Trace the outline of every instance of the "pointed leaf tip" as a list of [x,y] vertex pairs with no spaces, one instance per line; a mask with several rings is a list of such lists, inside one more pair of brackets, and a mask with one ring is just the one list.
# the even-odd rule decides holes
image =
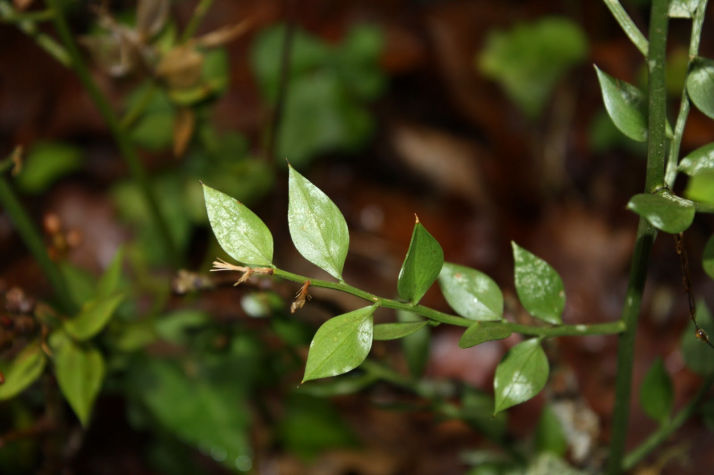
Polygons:
[[444,259],[443,250],[438,242],[418,220],[414,226],[410,244],[398,277],[398,292],[400,297],[413,303],[417,303],[423,296],[429,288],[438,277],[443,265]]
[[514,270],[515,284],[518,297],[525,309],[535,317],[552,324],[562,324],[562,315],[565,305],[565,293],[562,279],[555,269],[550,266],[546,261],[531,253],[512,241],[513,254],[515,266]]

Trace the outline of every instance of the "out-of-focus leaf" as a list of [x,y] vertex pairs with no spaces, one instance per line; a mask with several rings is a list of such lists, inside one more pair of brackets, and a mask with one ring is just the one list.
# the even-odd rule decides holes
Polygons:
[[349,245],[349,233],[345,219],[341,212],[328,196],[290,166],[289,173],[289,196],[288,219],[290,235],[295,246],[303,257],[338,279],[342,280],[342,272]]
[[693,201],[714,205],[714,172],[702,172],[690,178],[684,193],[685,197]]
[[[414,333],[402,339],[401,342],[408,368],[411,375],[416,378],[420,378],[423,374],[429,359],[431,334],[429,326],[425,326]],[[407,323],[414,322],[424,322],[423,318],[416,314],[401,310],[396,311],[398,321]]]
[[520,301],[530,314],[549,323],[556,324],[562,323],[562,315],[565,304],[565,294],[562,280],[558,273],[547,262],[512,242],[515,267],[514,272],[516,290]]
[[553,89],[568,70],[585,59],[587,48],[587,40],[580,26],[566,18],[548,17],[532,23],[517,25],[509,31],[493,31],[488,34],[485,47],[478,59],[478,67],[483,74],[498,81],[512,100],[532,119],[538,116],[549,98]]
[[605,107],[611,119],[617,128],[626,136],[636,141],[645,141],[647,136],[647,128],[646,95],[634,86],[628,83],[612,77],[595,66]]
[[335,377],[328,380],[320,381],[311,381],[303,384],[298,388],[299,393],[323,398],[352,394],[356,393],[376,382],[379,379],[373,375],[365,373],[360,375],[347,375]]
[[96,278],[88,272],[67,262],[60,262],[58,267],[63,276],[68,288],[68,292],[74,302],[82,303],[90,300],[94,298],[96,291]]
[[541,452],[538,456],[531,460],[529,465],[525,470],[525,475],[551,475],[555,474],[562,475],[586,475],[587,472],[582,471],[572,467],[559,456],[551,452]]
[[186,343],[188,330],[204,327],[210,323],[210,317],[204,312],[198,310],[185,309],[172,312],[158,319],[155,324],[156,335],[167,341],[179,344]]
[[694,218],[696,210],[692,202],[667,192],[656,194],[644,193],[633,196],[627,204],[627,208],[633,211],[646,219],[653,226],[658,229],[668,233],[675,234],[682,232],[690,226]]
[[12,361],[9,366],[5,370],[5,379],[3,384],[0,384],[0,400],[10,399],[20,393],[36,380],[43,372],[46,362],[46,358],[41,348],[39,343],[32,343],[24,348]]
[[507,413],[502,412],[494,416],[494,398],[482,391],[471,388],[465,388],[461,401],[462,405],[461,410],[461,417],[469,424],[473,426],[480,432],[492,439],[499,440],[506,434],[507,428]]
[[439,278],[440,287],[445,298],[451,307],[460,315],[473,320],[500,320],[503,313],[503,298],[499,287],[492,279],[485,274],[477,270],[446,262],[443,266]]
[[98,281],[96,290],[96,294],[98,298],[108,297],[119,289],[124,251],[120,248],[116,252],[114,257],[109,265]]
[[[685,330],[682,338],[681,349],[686,366],[693,371],[701,375],[708,375],[714,373],[714,350],[703,341],[697,338],[694,326],[691,321]],[[714,339],[714,322],[705,302],[700,300],[696,307],[696,319],[699,326],[706,332],[710,339]]]
[[386,77],[378,66],[379,56],[383,48],[384,39],[381,31],[373,26],[360,25],[351,29],[336,50],[337,65],[340,77],[353,95],[363,100],[375,100],[383,90],[386,84]]
[[459,342],[459,348],[467,348],[475,346],[488,341],[504,339],[510,336],[512,332],[508,327],[500,322],[491,322],[486,321],[482,322],[477,322],[468,327],[464,332]]
[[714,61],[707,58],[700,57],[695,59],[690,70],[686,83],[688,95],[697,108],[707,116],[714,119]]
[[708,240],[703,251],[702,266],[707,275],[713,279],[714,279],[714,234]]
[[535,430],[535,443],[536,449],[540,452],[550,452],[562,457],[566,452],[568,447],[568,443],[561,424],[555,413],[548,404],[543,409],[538,423]]
[[669,5],[669,16],[673,18],[691,18],[699,6],[703,2],[700,0],[670,0]]
[[180,105],[189,106],[219,95],[226,91],[229,80],[229,65],[227,52],[222,48],[212,49],[202,53],[202,62],[197,72],[198,78],[191,76],[187,76],[185,84],[174,84],[169,93],[171,100]]
[[511,348],[496,369],[494,380],[495,403],[494,414],[526,401],[537,395],[545,385],[549,372],[548,361],[538,339],[534,338],[522,342]]
[[64,326],[65,331],[77,340],[86,340],[91,338],[101,331],[111,318],[117,308],[124,298],[122,294],[115,294],[113,295],[103,296],[84,304],[78,315],[65,321]]
[[163,27],[167,19],[169,11],[169,0],[139,0],[137,4],[136,23],[136,31],[145,39],[149,39],[158,33]]
[[425,320],[420,322],[403,322],[378,324],[374,326],[374,331],[373,340],[390,340],[401,339],[414,333],[423,328],[427,323]]
[[126,106],[128,111],[143,109],[142,113],[129,128],[129,134],[132,141],[139,146],[151,150],[160,150],[168,148],[173,140],[172,129],[175,113],[174,107],[164,91],[146,83],[138,87],[127,97]]
[[75,146],[58,142],[41,142],[33,145],[28,151],[23,163],[22,171],[16,176],[16,181],[20,189],[29,193],[40,193],[46,190],[50,185],[63,176],[67,175],[81,168],[84,157],[83,152]]
[[372,316],[377,306],[365,307],[334,317],[325,322],[317,331],[310,345],[303,381],[339,375],[354,369],[362,363],[371,349],[373,337],[373,320]]
[[663,422],[668,418],[672,408],[674,396],[672,381],[665,368],[661,358],[657,358],[648,371],[640,387],[639,399],[641,407],[647,415],[656,420]]
[[423,296],[440,274],[444,262],[443,251],[439,243],[426,229],[417,218],[414,227],[410,243],[398,277],[398,292],[400,297],[412,303],[417,303]]
[[714,172],[714,143],[710,143],[695,150],[682,159],[679,165],[679,170],[684,172],[690,176],[694,176],[704,172]]

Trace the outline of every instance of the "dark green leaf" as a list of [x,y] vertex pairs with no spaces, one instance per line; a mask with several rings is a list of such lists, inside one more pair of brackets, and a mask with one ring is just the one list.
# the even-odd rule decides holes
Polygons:
[[710,118],[714,118],[714,61],[702,57],[694,59],[686,84],[689,97],[698,109]]
[[244,264],[262,266],[271,266],[273,255],[273,239],[271,233],[261,219],[245,206],[229,196],[204,184],[204,193],[209,220],[214,233],[223,250],[235,260]]
[[342,214],[335,204],[319,189],[290,166],[289,175],[289,199],[288,220],[290,235],[295,246],[301,255],[336,278],[342,281],[342,272],[349,245],[349,231],[345,220]]
[[96,294],[98,298],[108,297],[118,290],[121,276],[123,257],[123,253],[122,249],[118,249],[112,261],[99,280],[96,290]]
[[9,399],[20,393],[36,380],[42,373],[46,363],[46,359],[39,343],[31,343],[22,350],[13,360],[5,372],[5,380],[3,384],[0,384],[0,400],[4,400]]
[[550,405],[546,405],[543,409],[537,426],[535,430],[535,445],[538,452],[550,452],[562,457],[566,452],[568,447],[568,443],[560,421]]
[[692,202],[667,192],[657,194],[644,193],[633,196],[626,207],[646,219],[654,227],[665,232],[674,234],[679,233],[689,228],[694,218],[696,210]]
[[502,412],[494,416],[493,412],[494,406],[494,402],[493,397],[479,390],[465,386],[461,402],[461,406],[460,417],[470,425],[474,427],[481,433],[493,440],[498,440],[503,438],[507,431],[507,421],[508,417],[507,413]]
[[79,314],[73,318],[67,319],[64,323],[64,330],[77,340],[86,340],[91,338],[101,331],[111,318],[124,297],[121,293],[104,297],[100,297],[84,304]]
[[515,267],[514,273],[516,290],[520,301],[526,310],[532,315],[549,323],[556,324],[562,323],[562,315],[565,304],[565,294],[562,280],[558,273],[546,262],[523,248],[512,242]]
[[708,240],[703,251],[702,266],[707,275],[713,279],[714,279],[714,234]]
[[701,172],[697,175],[690,178],[687,184],[684,194],[687,198],[693,201],[714,205],[714,171],[712,172]]
[[371,349],[373,337],[373,320],[372,316],[377,306],[373,305],[331,318],[318,329],[310,345],[303,381],[339,375],[347,372],[359,366],[365,359]]
[[16,179],[19,189],[31,193],[39,193],[45,190],[58,179],[75,171],[81,167],[83,159],[83,150],[71,145],[57,142],[48,142],[34,144],[29,150],[23,164],[22,170]]
[[376,382],[378,378],[371,374],[365,373],[358,375],[347,375],[335,377],[328,380],[320,381],[312,381],[302,384],[298,390],[302,394],[323,398],[352,394],[356,393]]
[[693,151],[683,158],[679,165],[679,170],[682,171],[691,176],[697,175],[703,172],[714,172],[714,143],[710,143]]
[[494,414],[530,399],[540,392],[545,385],[549,372],[548,360],[540,345],[540,341],[534,338],[522,342],[510,349],[505,357],[498,366],[495,373],[494,382],[495,404]]
[[427,323],[425,320],[420,322],[388,323],[375,325],[373,339],[376,340],[391,340],[400,339],[412,334],[424,327]]
[[438,242],[421,224],[417,217],[410,244],[398,277],[398,292],[400,297],[412,303],[417,303],[423,296],[439,275],[444,261],[442,249]]
[[512,332],[508,327],[501,322],[476,322],[467,328],[463,334],[459,342],[459,348],[467,348],[475,346],[487,341],[498,340],[504,339],[510,336]]
[[[412,334],[402,339],[401,342],[408,368],[411,375],[416,378],[420,378],[423,374],[429,359],[431,334],[429,326],[424,326],[419,330]],[[401,322],[424,322],[423,318],[414,313],[401,310],[396,311],[397,319]]]
[[623,134],[636,141],[645,141],[647,136],[647,127],[646,96],[634,86],[626,82],[616,79],[605,73],[595,66],[606,110],[615,125]]
[[467,267],[445,262],[439,276],[440,287],[445,298],[451,307],[460,315],[473,320],[500,320],[503,313],[503,298],[499,287],[492,279],[482,272]]
[[642,408],[647,415],[656,420],[660,421],[664,421],[668,418],[671,411],[674,397],[672,381],[665,368],[661,358],[657,358],[648,371],[640,387],[639,401]]
[[55,372],[60,389],[74,411],[83,426],[87,427],[94,402],[101,388],[104,377],[104,360],[100,352],[92,346],[78,344],[58,330],[50,338],[50,342],[54,356]]
[[[703,341],[697,338],[694,325],[691,321],[684,332],[682,339],[682,353],[686,366],[693,371],[701,375],[709,375],[714,373],[714,350]],[[704,330],[711,340],[714,340],[714,322],[710,313],[704,301],[697,302],[696,317],[698,325]]]

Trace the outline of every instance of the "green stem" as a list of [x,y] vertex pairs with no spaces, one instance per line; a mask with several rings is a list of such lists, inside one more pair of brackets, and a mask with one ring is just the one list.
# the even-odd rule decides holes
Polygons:
[[648,55],[648,41],[624,9],[618,0],[604,0],[604,2],[614,17],[630,40],[645,57]]
[[24,33],[35,41],[35,43],[61,64],[69,68],[71,67],[71,58],[67,51],[50,36],[39,31],[35,22],[37,20],[47,20],[53,17],[52,10],[38,11],[36,16],[30,17],[26,14],[22,14],[16,11],[10,4],[3,1],[0,4],[0,18],[4,22],[13,24]]
[[671,434],[681,427],[686,420],[689,419],[714,382],[714,375],[710,375],[704,382],[697,393],[692,400],[673,417],[663,424],[642,443],[628,454],[625,458],[623,464],[623,469],[628,471],[632,469],[645,457],[653,450],[666,440]]
[[[673,188],[677,175],[678,161],[681,142],[683,134],[690,108],[690,101],[685,87],[682,92],[679,111],[675,127],[673,138],[670,143],[666,172],[665,177],[665,182],[668,187]],[[688,54],[689,54],[689,60],[688,69],[698,54],[707,1],[705,0],[700,4],[694,14]]]
[[174,265],[180,265],[180,257],[167,224],[160,210],[157,200],[146,173],[134,147],[126,133],[122,128],[117,117],[105,95],[101,91],[92,77],[72,36],[59,0],[47,0],[48,4],[55,14],[53,19],[57,31],[63,43],[71,58],[71,67],[77,74],[80,80],[92,99],[109,128],[120,151],[129,168],[133,178],[141,189],[155,224],[163,240],[163,244],[171,257]]
[[56,298],[63,311],[72,314],[78,309],[76,303],[72,301],[62,274],[48,255],[41,235],[32,222],[28,214],[15,195],[9,183],[5,177],[0,174],[0,202],[10,217],[23,241],[41,268],[52,286]]
[[180,40],[182,44],[194,36],[201,22],[212,5],[214,0],[200,0],[196,7],[192,16],[182,34]]
[[[383,298],[345,283],[313,279],[276,268],[273,271],[273,275],[282,279],[302,284],[309,281],[311,286],[335,290],[350,294],[370,302],[375,303],[382,307],[413,312],[436,322],[463,327],[469,327],[476,321],[443,312],[421,305],[402,302],[393,299]],[[503,321],[502,325],[517,333],[544,337],[567,336],[577,336],[621,333],[625,328],[624,323],[620,321],[601,324],[589,324],[546,326],[534,326],[524,325]]]
[[156,90],[156,88],[153,82],[149,81],[141,93],[141,96],[136,100],[131,108],[125,113],[120,122],[120,126],[125,130],[129,129],[144,112],[149,104],[153,95]]
[[[626,326],[626,330],[620,334],[618,342],[618,358],[612,431],[608,464],[608,474],[621,473],[628,426],[634,346],[641,301],[647,274],[647,267],[650,251],[657,232],[644,218],[640,217],[626,296],[621,319]],[[648,60],[648,149],[645,190],[652,192],[663,185],[666,141],[665,127],[666,115],[666,95],[664,71],[668,22],[668,0],[654,0],[652,4],[649,35],[650,40]]]

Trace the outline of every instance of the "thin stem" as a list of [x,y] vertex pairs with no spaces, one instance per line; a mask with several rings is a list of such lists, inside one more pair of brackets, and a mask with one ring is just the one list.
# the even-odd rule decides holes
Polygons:
[[141,189],[155,224],[163,240],[163,244],[175,265],[180,265],[180,257],[166,221],[161,212],[157,200],[146,173],[135,149],[128,136],[121,126],[118,119],[107,98],[101,91],[92,77],[72,36],[59,0],[47,0],[50,7],[54,12],[54,21],[55,27],[63,43],[71,58],[71,67],[76,73],[95,104],[110,130],[119,149],[130,170],[132,177]]
[[[650,251],[657,232],[644,218],[640,217],[626,296],[621,319],[626,326],[626,330],[620,334],[618,344],[618,360],[610,453],[608,463],[608,473],[616,474],[621,472],[628,426],[634,346],[641,301],[646,280],[647,268]],[[650,41],[648,59],[648,147],[645,190],[652,192],[663,185],[664,169],[666,138],[665,130],[666,112],[666,95],[664,71],[668,20],[668,0],[654,0],[652,4],[649,35]]]
[[[686,88],[683,88],[681,98],[679,111],[675,127],[673,138],[670,143],[665,179],[665,184],[672,189],[677,176],[678,161],[681,142],[684,130],[690,109],[690,103]],[[699,4],[697,9],[694,14],[690,38],[689,51],[689,60],[688,69],[698,54],[707,1],[705,0]]]
[[38,11],[36,16],[31,17],[26,14],[19,13],[8,3],[4,2],[0,2],[0,18],[4,22],[13,24],[24,33],[33,39],[37,45],[43,49],[62,65],[69,68],[71,67],[71,60],[70,56],[66,50],[50,36],[39,31],[35,22],[37,20],[48,20],[53,17],[52,10]]
[[200,0],[195,9],[193,14],[181,36],[181,42],[184,43],[194,36],[201,22],[214,2],[214,0]]
[[73,314],[78,308],[71,298],[63,276],[55,264],[48,255],[41,235],[32,222],[28,214],[15,195],[9,183],[5,177],[0,174],[0,202],[10,217],[23,241],[43,271],[52,286],[56,298],[63,311]]
[[[311,287],[317,287],[335,290],[350,294],[372,303],[376,303],[380,306],[386,308],[409,311],[418,314],[436,322],[463,327],[468,327],[474,324],[473,320],[439,311],[422,305],[416,305],[378,296],[345,283],[319,280],[275,268],[272,274],[279,278],[301,284],[309,281]],[[625,324],[620,321],[601,324],[589,324],[546,326],[539,327],[519,324],[504,321],[500,323],[514,332],[529,335],[545,337],[566,336],[577,336],[621,333],[625,328]]]
[[648,41],[624,9],[618,0],[604,0],[604,2],[614,17],[630,40],[645,57],[648,55]]
[[709,389],[714,382],[714,375],[710,375],[704,382],[693,399],[688,402],[676,415],[663,424],[643,442],[629,453],[625,458],[623,464],[623,469],[628,471],[632,469],[653,450],[661,444],[666,441],[668,437],[682,426],[685,421],[691,417],[698,405],[707,393]]

